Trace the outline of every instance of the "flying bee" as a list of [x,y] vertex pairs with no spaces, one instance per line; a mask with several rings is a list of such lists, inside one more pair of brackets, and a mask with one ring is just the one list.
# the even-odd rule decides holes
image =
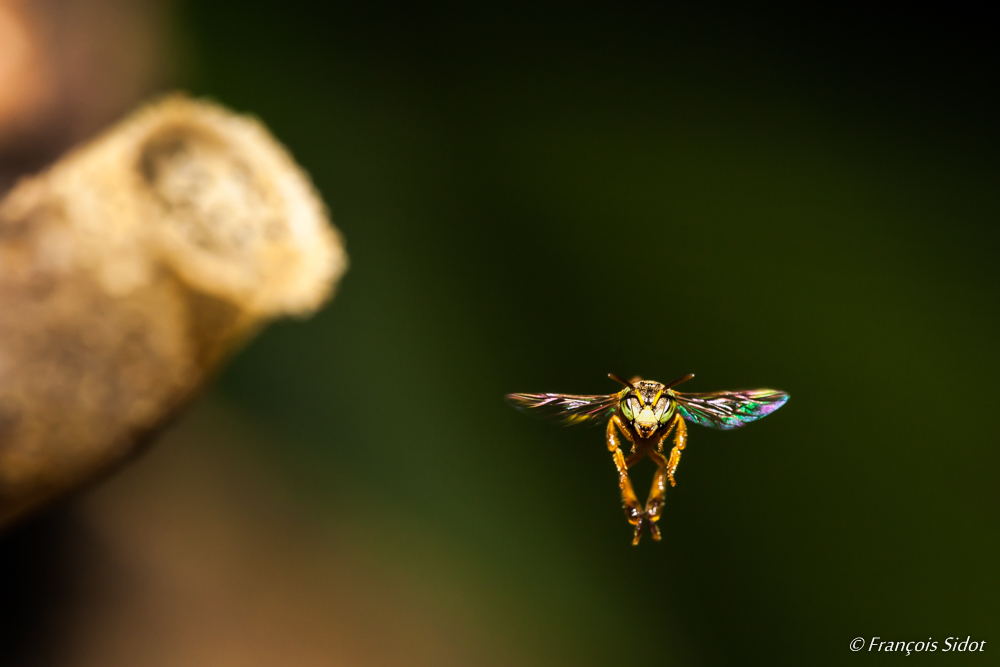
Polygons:
[[[625,386],[620,392],[606,395],[578,395],[513,393],[505,397],[513,406],[530,414],[555,420],[567,425],[599,422],[607,418],[606,440],[618,472],[623,505],[628,522],[634,526],[633,546],[638,544],[644,530],[648,530],[655,541],[662,539],[658,526],[667,480],[675,487],[675,473],[687,441],[686,421],[715,429],[732,430],[770,414],[785,404],[790,396],[785,392],[767,389],[705,393],[683,393],[674,391],[674,387],[693,378],[695,374],[688,374],[666,385],[636,377],[627,382],[612,373],[608,377]],[[637,500],[627,470],[647,455],[658,466],[645,506]],[[668,456],[664,455],[664,444],[673,433],[673,446]],[[621,436],[632,445],[629,457],[623,453]]]

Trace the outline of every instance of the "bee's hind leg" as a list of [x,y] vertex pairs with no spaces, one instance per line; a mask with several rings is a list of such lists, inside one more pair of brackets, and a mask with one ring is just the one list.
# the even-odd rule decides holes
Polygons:
[[616,430],[631,442],[632,438],[628,434],[627,428],[621,423],[619,415],[615,415],[609,420],[606,432],[608,449],[612,454],[618,472],[623,506],[627,520],[635,527],[632,545],[638,544],[641,537],[643,526],[646,522],[644,510],[637,498],[628,475],[628,467],[643,457],[641,453],[633,454],[627,461],[620,446],[620,440]]
[[663,506],[666,488],[668,459],[658,452],[651,449],[648,453],[649,457],[657,466],[657,470],[654,476],[643,514],[653,540],[660,541],[661,535],[657,523],[659,521]]
[[[672,487],[676,485],[674,476],[681,457],[681,452],[685,449],[687,437],[686,425],[682,417],[678,415],[661,437],[655,450],[649,449],[648,456],[656,463],[657,468],[645,507],[644,514],[653,539],[659,541],[661,537],[657,524],[662,511],[667,479]],[[674,445],[670,453],[669,460],[662,452],[664,442],[672,432],[674,436]]]

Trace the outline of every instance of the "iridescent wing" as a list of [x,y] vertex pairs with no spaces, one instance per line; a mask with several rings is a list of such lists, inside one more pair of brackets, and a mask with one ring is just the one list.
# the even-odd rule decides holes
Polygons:
[[543,394],[513,393],[506,396],[507,400],[516,408],[528,414],[568,425],[591,423],[596,424],[611,417],[617,408],[621,397],[628,389],[622,392],[606,395],[568,395],[547,393]]
[[707,393],[689,393],[673,392],[680,414],[688,421],[699,425],[722,430],[732,430],[768,415],[785,404],[789,397],[787,393],[769,389]]

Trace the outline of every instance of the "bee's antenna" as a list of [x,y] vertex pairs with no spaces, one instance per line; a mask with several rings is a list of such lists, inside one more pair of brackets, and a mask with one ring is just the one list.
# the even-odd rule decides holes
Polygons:
[[666,385],[665,385],[664,389],[666,390],[685,382],[695,377],[695,374],[690,373],[677,379]]
[[635,389],[634,385],[630,382],[627,381],[612,373],[609,373],[608,376],[611,379],[617,382],[626,386],[634,391]]
[[608,376],[611,379],[622,384],[631,389],[634,393],[640,404],[640,405],[645,406],[645,403],[643,399],[642,395],[635,387],[631,382],[626,381],[613,373],[609,373]]

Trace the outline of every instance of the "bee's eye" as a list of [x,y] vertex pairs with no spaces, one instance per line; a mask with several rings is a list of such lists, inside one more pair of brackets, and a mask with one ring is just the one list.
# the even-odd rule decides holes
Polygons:
[[622,412],[626,418],[630,421],[634,419],[634,415],[630,399],[626,399],[621,402],[621,406]]

